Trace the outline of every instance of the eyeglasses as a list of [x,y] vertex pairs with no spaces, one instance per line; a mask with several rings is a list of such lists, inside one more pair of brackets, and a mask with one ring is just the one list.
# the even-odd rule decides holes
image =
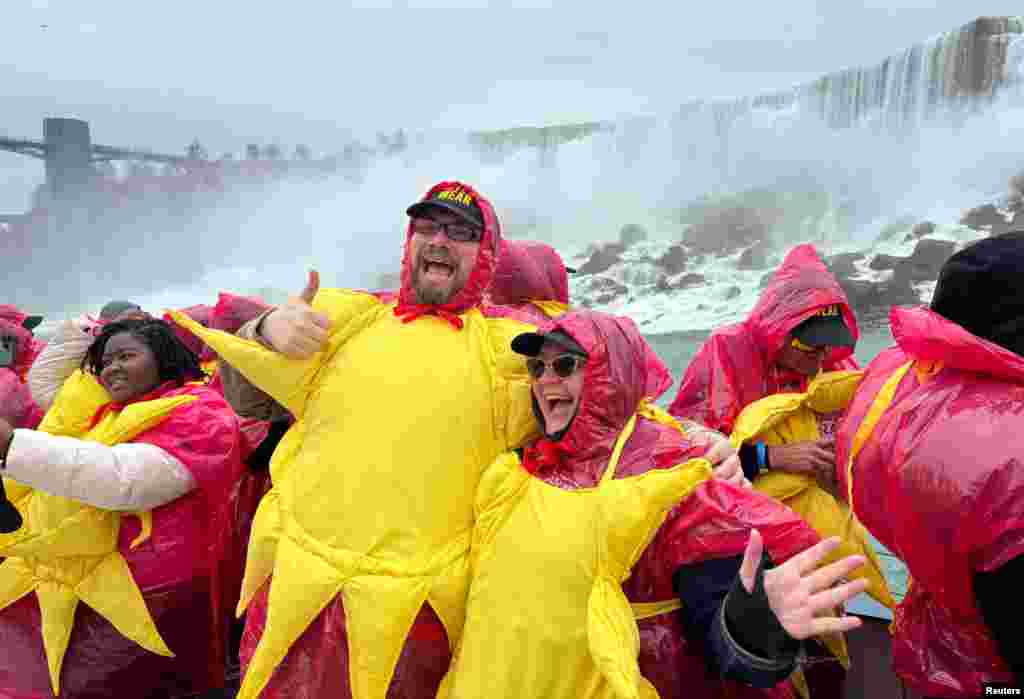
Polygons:
[[813,346],[805,344],[798,339],[793,337],[790,344],[793,348],[799,351],[809,354],[815,354],[827,350],[827,346]]
[[584,366],[586,362],[585,358],[572,354],[564,354],[557,357],[549,363],[536,357],[529,357],[526,362],[528,372],[533,380],[538,380],[543,377],[549,365],[556,375],[561,378],[567,378],[571,376],[580,368]]
[[482,237],[482,229],[468,224],[454,222],[444,224],[428,219],[414,219],[412,226],[415,234],[427,237],[432,237],[442,230],[450,240],[457,242],[479,242]]

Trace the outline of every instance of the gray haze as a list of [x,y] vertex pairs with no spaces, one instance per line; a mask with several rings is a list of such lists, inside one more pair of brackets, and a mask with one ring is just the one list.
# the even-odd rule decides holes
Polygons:
[[176,150],[197,136],[214,152],[240,148],[251,139],[305,140],[330,150],[350,132],[362,137],[397,128],[483,129],[612,118],[631,114],[664,112],[689,99],[750,94],[801,82],[844,67],[871,63],[936,33],[955,28],[981,14],[1019,13],[1020,2],[967,3],[896,0],[854,3],[846,0],[787,0],[771,3],[728,2],[671,4],[660,1],[617,3],[574,2],[331,3],[302,0],[270,5],[240,1],[179,0],[173,3],[128,3],[121,0],[14,0],[5,4],[0,48],[1,130],[11,136],[36,136],[44,114],[62,113],[95,121],[95,141]]

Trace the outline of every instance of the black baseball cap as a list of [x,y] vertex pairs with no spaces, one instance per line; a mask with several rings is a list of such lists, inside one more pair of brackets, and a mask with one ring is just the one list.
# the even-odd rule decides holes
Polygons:
[[467,223],[482,228],[484,227],[484,220],[482,212],[477,203],[475,194],[460,186],[453,187],[436,191],[426,198],[408,207],[407,214],[411,217],[418,217],[427,215],[432,210],[440,209],[454,214]]
[[561,346],[571,353],[586,357],[587,353],[573,338],[563,331],[557,329],[546,334],[533,332],[523,333],[515,337],[511,344],[511,348],[515,352],[528,357],[533,357],[539,354],[545,342],[552,342]]
[[812,316],[801,323],[793,329],[792,334],[803,344],[814,347],[852,347],[856,345],[856,340],[844,320],[839,305],[829,305],[820,309]]

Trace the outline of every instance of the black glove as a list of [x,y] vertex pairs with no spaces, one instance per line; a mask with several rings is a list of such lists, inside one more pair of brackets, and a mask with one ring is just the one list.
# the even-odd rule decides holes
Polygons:
[[740,646],[751,653],[760,657],[773,659],[794,656],[800,648],[800,641],[791,637],[781,624],[771,607],[764,588],[764,573],[773,567],[770,557],[764,552],[755,577],[753,592],[748,593],[737,575],[725,603],[725,618],[729,632]]

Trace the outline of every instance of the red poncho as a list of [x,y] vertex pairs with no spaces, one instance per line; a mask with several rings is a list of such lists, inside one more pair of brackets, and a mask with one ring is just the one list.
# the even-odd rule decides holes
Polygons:
[[[222,292],[218,296],[218,302],[213,306],[201,304],[182,309],[182,312],[206,327],[231,333],[236,333],[242,325],[256,317],[271,307],[261,299]],[[171,321],[165,316],[179,338],[204,362],[216,359],[215,353],[193,334]]]
[[[893,668],[914,691],[934,697],[982,697],[982,682],[1013,681],[977,608],[971,580],[976,572],[994,570],[1024,551],[1024,358],[979,338],[927,309],[893,308],[890,321],[897,346],[880,354],[869,366],[837,435],[836,453],[842,493],[849,493],[848,463],[855,443],[863,444],[852,464],[852,504],[854,512],[875,537],[907,564],[912,581],[905,599],[896,611],[893,642]],[[911,362],[888,403],[883,396],[874,410],[885,409],[872,428],[867,418],[883,388],[900,368]]]
[[554,248],[546,244],[533,241],[517,241],[505,240],[503,244],[494,277],[487,294],[489,303],[518,309],[522,312],[536,317],[539,323],[547,319],[545,312],[532,302],[545,301],[556,301],[562,304],[569,304],[568,277],[563,260]]
[[[573,312],[542,326],[542,333],[561,328],[588,351],[583,390],[577,414],[569,429],[555,447],[544,438],[524,450],[523,465],[544,481],[563,489],[589,488],[598,484],[620,432],[643,398],[654,400],[672,384],[669,373],[630,320],[588,312]],[[631,602],[644,603],[676,599],[672,577],[679,566],[743,554],[753,527],[759,530],[774,561],[781,563],[820,540],[815,531],[789,509],[756,491],[713,479],[702,484],[685,500],[674,508],[622,586]],[[788,680],[767,691],[710,676],[697,639],[686,639],[678,611],[640,621],[640,672],[655,685],[662,699],[794,697],[793,689]],[[641,417],[621,454],[615,476],[628,477],[659,468],[668,468],[706,453],[709,444],[690,440],[674,427]]]
[[[714,331],[690,363],[669,412],[676,417],[689,419],[725,433],[731,433],[735,419],[746,406],[762,398],[783,391],[801,392],[806,389],[807,377],[785,370],[775,364],[775,359],[790,332],[822,307],[839,304],[845,322],[856,339],[860,336],[855,317],[839,284],[821,261],[812,245],[806,244],[792,248],[745,321]],[[836,347],[824,360],[822,370],[827,371],[857,368],[851,347]]]

